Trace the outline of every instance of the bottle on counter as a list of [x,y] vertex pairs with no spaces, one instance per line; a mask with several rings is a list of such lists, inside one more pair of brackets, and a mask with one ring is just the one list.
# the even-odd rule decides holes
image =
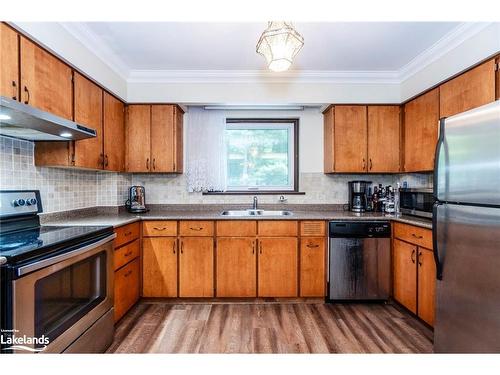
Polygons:
[[394,194],[394,204],[395,214],[399,214],[400,212],[400,184],[398,181],[397,184]]
[[372,210],[375,212],[379,211],[379,206],[378,208],[379,202],[379,197],[378,188],[379,187],[375,186],[372,198]]

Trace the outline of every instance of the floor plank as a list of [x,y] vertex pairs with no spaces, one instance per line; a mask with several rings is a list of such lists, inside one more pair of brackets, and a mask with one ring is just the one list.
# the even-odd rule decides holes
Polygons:
[[107,353],[432,353],[432,330],[404,310],[391,304],[356,303],[348,304],[327,304],[316,301],[306,303],[266,301],[245,303],[241,301],[229,302],[187,302],[150,301],[146,300],[139,303],[117,324],[115,338]]

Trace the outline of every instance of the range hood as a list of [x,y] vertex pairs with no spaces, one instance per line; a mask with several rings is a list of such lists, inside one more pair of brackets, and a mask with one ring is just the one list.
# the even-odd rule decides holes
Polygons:
[[88,138],[92,138],[96,136],[96,131],[71,121],[38,109],[31,106],[6,97],[0,96],[0,135],[3,135],[33,141],[57,141],[80,140]]

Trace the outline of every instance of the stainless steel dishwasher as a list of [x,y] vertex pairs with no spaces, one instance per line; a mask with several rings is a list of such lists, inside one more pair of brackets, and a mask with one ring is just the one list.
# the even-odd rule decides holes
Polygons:
[[328,301],[343,300],[385,300],[389,299],[391,271],[390,245],[391,227],[389,221],[330,221],[329,226],[329,261],[328,284]]

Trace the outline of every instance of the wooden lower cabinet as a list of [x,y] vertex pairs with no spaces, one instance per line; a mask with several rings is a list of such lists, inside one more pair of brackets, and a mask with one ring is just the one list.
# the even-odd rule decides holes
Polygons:
[[275,238],[259,238],[258,271],[258,297],[298,297],[298,240],[294,237],[277,237]]
[[144,238],[143,241],[142,294],[143,297],[177,297],[177,237],[152,237],[150,238]]
[[413,313],[417,313],[417,270],[416,266],[417,250],[417,246],[395,239],[393,241],[393,293],[395,299]]
[[323,297],[325,294],[325,259],[326,241],[324,237],[313,237],[309,238],[302,238],[300,245],[300,297]]
[[137,258],[115,272],[114,287],[114,316],[116,322],[138,301],[139,297],[140,273],[140,258]]
[[256,297],[257,293],[256,280],[257,273],[256,246],[257,241],[255,237],[219,237],[217,240],[216,253],[216,297]]
[[213,261],[214,257],[214,241],[212,237],[180,237],[179,272],[179,297],[214,297],[214,265]]
[[435,308],[435,300],[436,292],[435,294],[436,282],[436,269],[433,251],[425,248],[419,247],[418,258],[418,316],[427,323],[432,326],[434,324]]

